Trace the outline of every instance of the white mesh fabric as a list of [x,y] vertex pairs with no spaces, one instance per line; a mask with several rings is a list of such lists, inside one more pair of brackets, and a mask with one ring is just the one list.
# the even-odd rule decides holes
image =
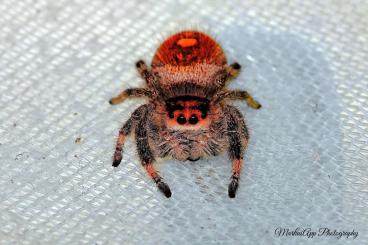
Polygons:
[[[22,1],[2,0],[0,6],[0,244],[364,244],[368,242],[368,89],[368,2],[364,1],[173,1],[93,1]],[[128,100],[119,106],[110,106],[107,100],[125,88],[144,85],[133,66],[140,57],[148,62],[165,35],[192,25],[207,29],[222,44],[230,62],[239,62],[243,67],[241,74],[229,87],[246,89],[264,106],[257,112],[241,102],[234,102],[245,116],[251,136],[237,197],[229,200],[227,194],[231,165],[226,155],[195,162],[164,161],[157,165],[173,193],[172,199],[166,199],[156,188],[140,165],[132,139],[124,146],[124,159],[118,168],[112,169],[111,162],[116,136],[121,125],[144,100]],[[278,227],[294,228],[299,227],[329,227],[333,229],[360,232],[356,240],[333,237],[276,237],[273,231]]]

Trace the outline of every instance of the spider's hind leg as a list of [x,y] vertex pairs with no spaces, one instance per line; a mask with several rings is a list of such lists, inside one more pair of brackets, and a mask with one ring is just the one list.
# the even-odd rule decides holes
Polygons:
[[120,104],[121,103],[126,99],[129,97],[149,97],[151,94],[149,90],[144,88],[133,88],[131,89],[127,89],[123,91],[117,96],[110,99],[109,102],[112,105]]
[[136,63],[136,67],[138,72],[143,79],[147,81],[147,79],[151,76],[151,72],[149,68],[146,63],[142,60],[140,60]]
[[238,63],[236,62],[226,67],[227,73],[228,71],[229,80],[235,79],[239,74],[241,69],[241,65]]
[[148,86],[148,88],[153,88],[156,90],[160,90],[157,84],[157,82],[156,78],[149,68],[143,60],[139,60],[136,64],[136,66],[137,70],[140,75],[146,82]]
[[[215,101],[218,101],[222,100],[226,98],[233,99],[241,99],[246,101],[248,105],[249,106],[254,109],[259,109],[261,108],[261,104],[252,97],[247,91],[243,90],[225,90],[227,89],[220,91],[221,92],[216,95]],[[226,81],[227,83],[235,78],[239,75],[241,67],[237,62],[225,67],[227,74],[227,79]]]
[[221,95],[223,100],[223,98],[234,99],[232,100],[236,99],[245,100],[248,106],[254,109],[259,109],[262,107],[260,103],[251,96],[247,91],[243,90],[233,90],[229,91],[224,91],[224,94]]
[[[148,97],[152,96],[152,91],[148,88],[133,88],[131,89],[127,89],[123,91],[118,95],[117,96],[110,99],[109,102],[111,105],[115,105],[121,103],[127,98],[131,96],[136,97]],[[146,81],[148,85],[150,85],[155,82],[154,81],[154,77],[148,67],[145,63],[145,62],[141,60],[136,63],[136,65],[137,69],[141,77]]]

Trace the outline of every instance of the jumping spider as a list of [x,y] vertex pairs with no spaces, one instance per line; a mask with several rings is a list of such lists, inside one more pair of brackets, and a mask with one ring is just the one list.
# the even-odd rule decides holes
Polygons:
[[227,82],[234,78],[239,74],[241,66],[237,63],[228,65],[223,51],[219,44],[212,38],[201,32],[189,30],[178,33],[171,36],[163,42],[154,55],[150,69],[141,59],[136,64],[138,71],[147,84],[145,88],[133,88],[125,90],[108,102],[113,105],[121,103],[130,96],[149,98],[149,102],[136,109],[128,120],[120,130],[113,159],[113,166],[117,167],[122,159],[122,149],[125,139],[131,132],[135,133],[138,154],[142,164],[161,192],[167,197],[171,197],[171,190],[156,170],[153,164],[156,158],[170,157],[182,161],[196,161],[203,157],[220,155],[226,149],[232,162],[232,175],[228,190],[229,197],[234,198],[237,190],[243,159],[243,155],[249,139],[249,134],[242,115],[236,107],[227,104],[225,99],[236,99],[245,100],[250,108],[258,109],[262,106],[246,91],[240,90],[230,90],[226,88]]

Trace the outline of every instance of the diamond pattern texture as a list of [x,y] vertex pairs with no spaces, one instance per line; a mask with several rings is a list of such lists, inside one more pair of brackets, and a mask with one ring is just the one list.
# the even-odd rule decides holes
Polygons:
[[[2,0],[0,6],[0,244],[364,244],[368,243],[368,32],[368,1],[188,1],[122,1],[84,0],[66,1],[24,0],[20,1]],[[241,74],[229,87],[247,89],[263,106],[260,111],[252,110],[241,102],[233,102],[245,116],[251,136],[237,198],[229,199],[227,195],[231,166],[226,155],[194,162],[164,161],[157,164],[173,193],[172,199],[167,199],[157,190],[140,165],[132,138],[125,145],[123,162],[117,169],[112,168],[111,161],[118,130],[133,110],[146,101],[135,99],[129,100],[118,106],[110,106],[107,100],[125,88],[143,85],[133,65],[140,58],[149,63],[156,48],[170,33],[194,27],[209,32],[222,44],[230,62],[239,62],[243,67]],[[273,231],[278,227],[310,227],[315,230],[320,227],[359,232],[357,239],[329,237],[276,237]]]

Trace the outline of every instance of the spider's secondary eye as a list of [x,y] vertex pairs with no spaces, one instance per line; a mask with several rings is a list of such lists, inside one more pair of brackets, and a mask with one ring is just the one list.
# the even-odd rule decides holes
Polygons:
[[182,125],[186,123],[186,119],[183,114],[180,114],[177,119],[177,122]]
[[198,105],[197,109],[201,111],[201,118],[204,119],[207,117],[207,113],[209,109],[209,108],[208,104],[204,103],[200,103],[202,104]]
[[193,116],[192,114],[190,118],[189,119],[189,123],[191,124],[195,124],[199,121],[198,120],[197,116],[193,114]]

